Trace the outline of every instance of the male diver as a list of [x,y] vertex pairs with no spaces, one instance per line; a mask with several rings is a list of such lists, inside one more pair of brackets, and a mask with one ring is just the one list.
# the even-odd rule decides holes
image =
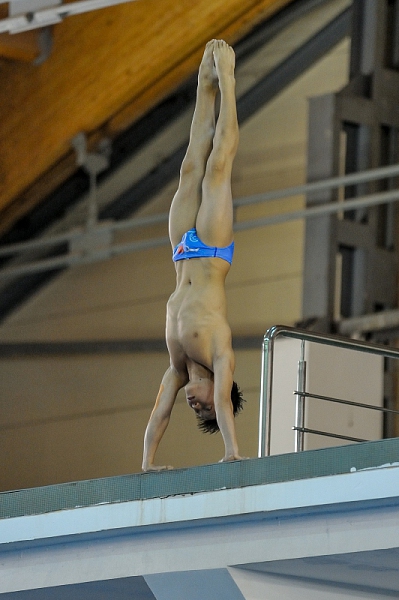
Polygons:
[[[178,391],[184,387],[187,403],[197,415],[200,429],[212,433],[220,429],[226,451],[221,462],[240,459],[233,416],[242,408],[242,395],[233,379],[235,363],[230,330],[226,316],[225,279],[230,268],[234,250],[233,233],[233,211],[231,187],[231,171],[239,139],[235,94],[235,55],[233,49],[223,40],[212,40],[206,46],[199,70],[197,95],[187,151],[181,166],[179,186],[171,205],[169,217],[169,232],[176,272],[176,287],[167,304],[166,341],[170,358],[170,365],[162,379],[158,395],[145,432],[143,459],[142,467],[144,471],[158,471],[172,467],[154,465],[154,457],[159,443],[166,429]],[[217,121],[215,117],[215,100],[218,88],[220,92],[220,106]]]

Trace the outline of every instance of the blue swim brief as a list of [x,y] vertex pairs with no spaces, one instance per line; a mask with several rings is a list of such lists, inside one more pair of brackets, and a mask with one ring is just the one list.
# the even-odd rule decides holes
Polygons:
[[234,241],[229,246],[220,248],[218,247],[212,247],[205,244],[201,241],[197,235],[196,229],[192,228],[184,234],[180,243],[173,249],[173,260],[174,262],[185,259],[208,257],[217,257],[222,259],[231,264],[232,262],[234,250]]

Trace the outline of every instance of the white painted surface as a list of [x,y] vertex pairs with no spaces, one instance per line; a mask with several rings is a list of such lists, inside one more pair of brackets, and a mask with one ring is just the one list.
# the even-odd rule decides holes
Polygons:
[[174,523],[199,522],[204,519],[239,516],[260,513],[272,513],[279,510],[294,510],[300,508],[338,505],[342,503],[357,502],[387,498],[396,498],[399,494],[399,466],[387,466],[380,468],[355,471],[347,474],[231,489],[188,495],[93,506],[0,520],[0,550],[2,544],[95,533],[103,531],[115,531],[146,526],[157,526]]
[[[370,354],[306,342],[305,347],[305,356],[307,376],[306,391],[312,393],[366,404],[383,406],[383,358]],[[298,362],[301,356],[301,340],[281,337],[275,340],[275,348],[273,380],[271,455],[295,451],[295,433],[292,429],[295,423],[295,397],[293,393],[297,388]],[[374,411],[313,399],[306,399],[305,427],[352,437],[370,440],[382,439],[382,413]],[[349,442],[337,439],[307,434],[305,438],[305,449],[310,449],[341,445]]]
[[[379,468],[329,477],[228,490],[186,496],[77,509],[35,517],[2,520],[0,538],[4,544],[0,556],[0,593],[150,574],[210,569],[223,569],[230,566],[335,554],[346,554],[371,550],[396,548],[399,543],[399,466]],[[30,539],[41,541],[44,545],[33,545],[8,552],[6,542]],[[51,538],[58,535],[65,538],[56,540]],[[389,500],[386,506],[380,501],[384,499]],[[96,536],[86,536],[92,532],[97,532]]]
[[[383,379],[383,358],[363,352],[354,351],[311,343],[306,343],[307,379],[307,391],[318,394],[370,405],[383,406],[383,396],[384,392]],[[313,399],[308,399],[305,421],[306,427],[319,430],[367,440],[376,440],[382,438],[382,412],[370,410]],[[347,442],[341,440],[318,436],[308,435],[305,438],[305,449],[309,449],[340,445]]]

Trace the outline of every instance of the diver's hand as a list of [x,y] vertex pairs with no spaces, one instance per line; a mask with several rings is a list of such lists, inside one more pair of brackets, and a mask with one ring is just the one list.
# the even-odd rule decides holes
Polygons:
[[147,465],[143,465],[141,469],[145,472],[156,472],[168,470],[173,470],[174,467],[169,465],[161,466],[151,464]]
[[240,456],[237,454],[232,454],[230,455],[225,455],[219,462],[221,463],[226,462],[230,462],[238,460],[246,460],[249,458]]

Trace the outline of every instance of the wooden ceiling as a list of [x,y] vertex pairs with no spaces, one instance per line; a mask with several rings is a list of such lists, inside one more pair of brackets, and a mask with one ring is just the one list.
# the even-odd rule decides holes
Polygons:
[[[32,61],[40,53],[40,31],[0,36],[0,195],[0,236],[9,230],[15,222],[28,212],[76,170],[75,156],[70,142],[78,132],[85,132],[92,148],[102,137],[114,138],[164,98],[197,69],[206,42],[212,38],[222,38],[233,44],[260,22],[275,13],[292,0],[138,0],[116,6],[70,17],[52,29],[53,44],[50,56],[39,66]],[[0,18],[6,16],[7,4],[0,4]]]

